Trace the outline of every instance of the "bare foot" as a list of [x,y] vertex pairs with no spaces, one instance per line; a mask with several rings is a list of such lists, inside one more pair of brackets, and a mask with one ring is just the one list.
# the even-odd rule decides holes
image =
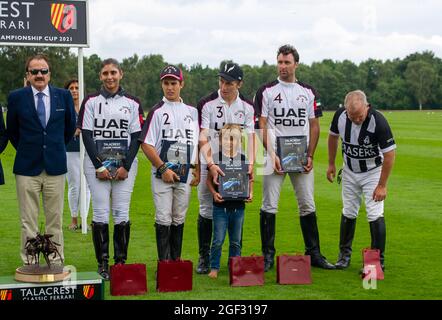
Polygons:
[[216,279],[218,275],[218,270],[210,270],[212,271],[208,274],[208,278],[209,277],[213,279]]
[[68,227],[68,229],[72,231],[77,231],[75,230],[79,229],[77,218],[72,218],[72,222],[71,223]]

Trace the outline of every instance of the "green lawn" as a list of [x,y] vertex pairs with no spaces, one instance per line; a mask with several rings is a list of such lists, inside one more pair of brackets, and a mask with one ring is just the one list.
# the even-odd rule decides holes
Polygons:
[[[385,280],[378,282],[377,290],[365,290],[358,274],[361,264],[361,249],[370,245],[369,229],[364,211],[358,220],[351,268],[344,271],[327,271],[314,268],[312,272],[313,284],[306,286],[283,286],[276,284],[276,270],[265,274],[266,283],[263,287],[231,288],[228,282],[226,242],[224,248],[219,279],[213,280],[204,275],[194,274],[193,291],[178,293],[156,293],[155,288],[156,248],[154,228],[154,206],[150,189],[150,167],[143,153],[139,154],[139,169],[130,211],[132,230],[128,262],[147,263],[149,292],[143,296],[119,298],[124,299],[217,299],[288,299],[292,300],[311,299],[442,299],[442,283],[440,274],[442,239],[442,210],[440,205],[442,192],[442,172],[440,165],[442,158],[442,112],[385,112],[398,145],[396,163],[389,181],[385,213],[387,228],[386,270]],[[332,114],[327,112],[321,120],[321,137],[315,157],[315,193],[322,252],[331,262],[335,262],[338,254],[339,229],[341,206],[340,187],[336,184],[330,184],[325,177],[327,166],[327,136]],[[1,157],[5,171],[6,185],[0,187],[0,216],[2,222],[0,226],[0,276],[11,275],[21,263],[19,256],[20,228],[14,178],[12,174],[12,166],[15,152],[9,144],[7,149]],[[303,252],[303,243],[295,198],[287,178],[282,192],[277,222],[276,246],[277,254]],[[66,264],[75,266],[78,271],[96,271],[96,265],[91,236],[66,230],[70,220],[66,196],[64,216]],[[244,230],[243,255],[260,254],[259,211],[261,200],[261,179],[257,176],[255,184],[255,198],[252,204],[247,205]],[[194,188],[185,226],[183,258],[190,259],[196,264],[198,256],[196,228],[198,204]],[[110,285],[106,284],[106,299],[117,299],[108,294]]]

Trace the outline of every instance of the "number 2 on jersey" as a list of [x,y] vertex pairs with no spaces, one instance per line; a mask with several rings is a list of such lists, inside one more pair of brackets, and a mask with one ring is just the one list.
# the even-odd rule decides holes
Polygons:
[[165,125],[170,125],[171,123],[169,121],[169,115],[168,113],[164,113],[163,116],[164,119],[165,117],[164,124]]

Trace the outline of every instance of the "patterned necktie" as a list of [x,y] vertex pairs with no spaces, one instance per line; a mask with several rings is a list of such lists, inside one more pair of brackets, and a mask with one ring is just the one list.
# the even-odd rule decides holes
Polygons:
[[44,93],[42,92],[38,92],[40,93],[37,93],[38,100],[37,101],[37,113],[40,121],[44,129],[46,126],[46,114],[45,105],[43,99]]

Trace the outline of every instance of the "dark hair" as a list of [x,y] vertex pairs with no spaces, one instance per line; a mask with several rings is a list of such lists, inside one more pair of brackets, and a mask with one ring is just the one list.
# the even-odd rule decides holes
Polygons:
[[287,44],[282,46],[278,49],[277,57],[278,56],[281,54],[283,55],[287,55],[292,54],[296,63],[300,62],[299,61],[299,54],[295,48],[292,46]]
[[78,79],[74,78],[73,78],[69,80],[65,83],[64,87],[65,89],[69,89],[69,87],[71,84],[76,82],[79,83]]
[[36,60],[44,60],[48,65],[50,71],[51,69],[51,68],[50,64],[49,59],[46,55],[42,54],[35,54],[27,59],[25,66],[25,73],[29,72],[28,71],[29,65],[31,61]]
[[116,66],[119,70],[121,73],[122,71],[122,69],[119,63],[116,59],[112,58],[108,58],[108,59],[103,60],[101,65],[101,69],[99,70],[101,70],[107,65],[112,64]]

